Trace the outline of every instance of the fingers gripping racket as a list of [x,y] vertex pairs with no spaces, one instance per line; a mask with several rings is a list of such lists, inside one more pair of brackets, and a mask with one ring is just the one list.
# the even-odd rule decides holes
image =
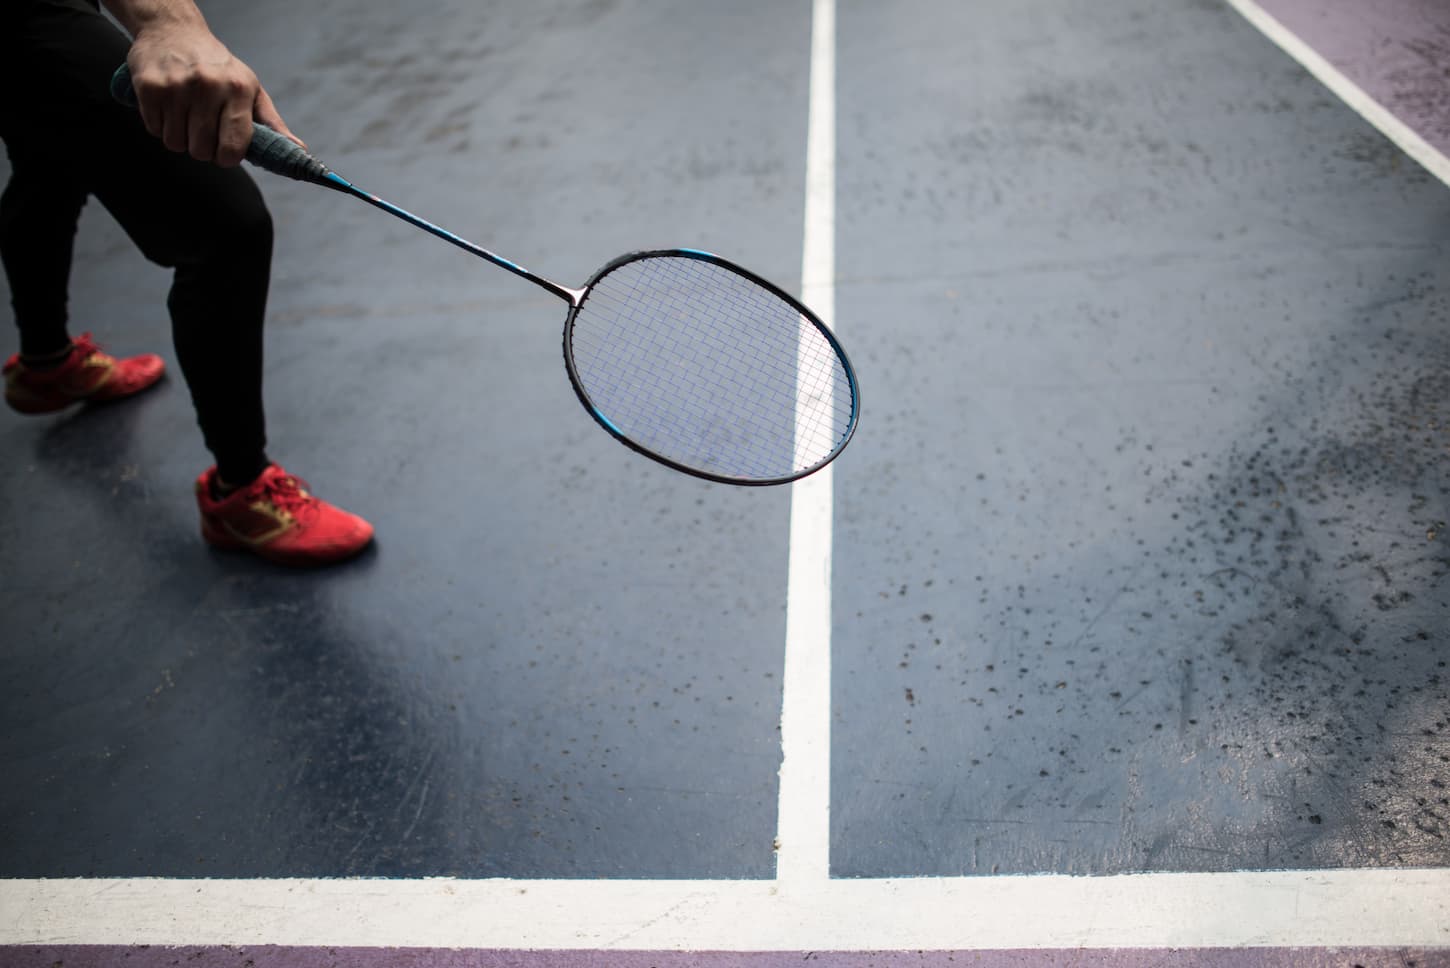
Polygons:
[[[537,285],[570,303],[562,339],[567,374],[584,408],[610,434],[639,453],[690,475],[730,484],[759,485],[787,483],[819,470],[840,454],[855,432],[860,409],[856,375],[841,345],[820,319],[801,303],[768,281],[718,256],[692,249],[655,250],[621,255],[598,270],[581,289],[559,285],[349,183],[285,136],[256,124],[247,159],[272,172],[352,195]],[[118,101],[136,106],[128,68],[123,65],[112,78],[112,92]]]

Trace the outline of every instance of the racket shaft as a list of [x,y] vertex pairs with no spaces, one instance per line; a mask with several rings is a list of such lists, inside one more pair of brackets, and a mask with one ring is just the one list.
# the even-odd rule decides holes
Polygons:
[[534,283],[574,305],[582,298],[583,291],[562,286],[534,273],[515,263],[475,244],[388,201],[357,187],[332,171],[328,171],[322,180],[322,184],[358,198],[410,224]]

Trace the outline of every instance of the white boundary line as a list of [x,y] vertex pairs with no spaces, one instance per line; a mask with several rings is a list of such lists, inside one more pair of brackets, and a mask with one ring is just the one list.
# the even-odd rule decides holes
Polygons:
[[1450,186],[1450,159],[1425,140],[1253,0],[1227,0],[1242,16],[1351,108],[1443,183]]
[[[1337,870],[1071,877],[1058,875],[888,880],[829,879],[831,468],[793,485],[776,881],[297,880],[68,879],[0,880],[0,944],[76,944],[402,946],[517,949],[756,950],[960,950],[989,948],[1307,946],[1450,946],[1450,870]],[[814,0],[803,279],[803,298],[829,323],[834,315],[834,1]],[[1389,115],[1248,0],[1228,1],[1436,176],[1450,184],[1450,163]]]
[[[831,580],[833,493],[832,466],[792,484],[781,727],[782,759],[779,778],[777,829],[777,880],[787,885],[824,883],[829,877],[830,800]],[[802,268],[802,299],[830,326],[834,316],[835,0],[813,0]]]
[[0,944],[289,945],[591,950],[606,949],[710,951],[961,950],[994,948],[1304,946],[1450,946],[1450,870],[1359,870],[1073,877],[1057,875],[816,882],[792,886],[768,881],[150,880],[70,880],[0,881]]

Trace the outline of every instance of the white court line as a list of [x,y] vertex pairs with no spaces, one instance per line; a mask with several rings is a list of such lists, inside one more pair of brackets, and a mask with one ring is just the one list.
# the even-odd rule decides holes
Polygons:
[[1359,870],[1073,877],[1060,875],[888,880],[841,880],[786,884],[752,881],[170,880],[74,880],[0,881],[0,944],[302,945],[511,949],[605,949],[717,951],[952,950],[1006,948],[1450,946],[1450,870]]
[[1253,0],[1227,0],[1239,13],[1344,102],[1424,168],[1446,185],[1450,185],[1450,159],[1425,140]]
[[[778,833],[781,842],[776,881],[594,881],[298,879],[242,880],[152,879],[0,880],[0,944],[77,944],[395,946],[515,949],[756,950],[958,950],[996,948],[1303,946],[1450,946],[1450,870],[1358,870],[1068,876],[831,880],[829,874],[831,469],[793,485]],[[802,299],[830,324],[834,313],[834,0],[814,0]]]
[[[781,728],[782,758],[779,779],[777,827],[777,879],[784,884],[814,884],[829,879],[830,794],[831,578],[833,495],[832,466],[827,467],[792,485]],[[829,327],[834,316],[835,0],[813,0],[809,87],[801,298]]]

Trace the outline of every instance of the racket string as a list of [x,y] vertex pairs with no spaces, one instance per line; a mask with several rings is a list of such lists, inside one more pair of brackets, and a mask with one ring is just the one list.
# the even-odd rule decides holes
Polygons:
[[[682,358],[680,341],[672,335],[661,340],[657,339],[640,347],[619,362],[636,367],[644,360],[658,358],[658,353],[673,358],[682,365],[696,365],[698,375],[718,383],[723,389],[735,391],[735,396],[725,398],[743,401],[747,392],[758,392],[762,389],[761,377],[776,368],[777,392],[787,379],[793,379],[793,374],[773,365],[771,359],[758,351],[747,353],[741,361],[753,367],[756,377],[752,383],[743,380],[727,366],[716,366],[712,373],[698,366],[702,362],[696,353]],[[663,300],[657,308],[652,321],[657,327],[661,324],[668,326],[687,317],[694,305],[676,297]],[[619,300],[620,305],[636,313],[650,304],[637,279],[625,297]],[[719,336],[718,330],[704,332],[701,342],[709,346],[714,360],[729,359],[726,353],[730,348]],[[704,415],[707,409],[693,396],[681,396],[681,404],[685,413]],[[716,327],[729,324],[731,320],[721,312],[707,310],[703,322]],[[666,388],[673,394],[686,394],[691,389],[676,379],[666,381]],[[730,308],[737,317],[742,308],[737,302]],[[772,412],[783,417],[785,409],[777,405]],[[747,409],[742,416],[760,416]],[[655,278],[649,281],[657,286],[659,273],[654,273]],[[651,411],[657,418],[668,411]],[[776,433],[785,430],[782,419]]]
[[[724,389],[759,394],[763,386],[760,378],[770,375],[770,369],[776,369],[774,387],[777,394],[789,390],[790,372],[773,365],[773,360],[790,359],[789,355],[780,351],[787,347],[773,347],[770,356],[759,351],[760,342],[752,344],[755,351],[746,354],[742,361],[751,367],[754,374],[752,383],[743,382],[728,366],[713,376],[722,383]],[[690,306],[676,297],[664,300],[662,316],[669,322],[685,316]],[[640,284],[632,287],[626,301],[631,306],[642,307]],[[706,311],[705,322],[716,325],[728,324],[730,320],[721,318],[724,313]],[[727,307],[738,317],[743,308],[752,315],[759,315],[757,306],[740,307],[738,298],[733,306]],[[783,444],[785,427],[782,418],[775,430],[774,440],[778,447]],[[770,411],[783,418],[785,411],[783,399],[774,401]],[[678,357],[678,340],[666,339],[664,348]],[[704,341],[715,345],[718,350],[728,348],[711,332]],[[802,380],[797,372],[797,383],[804,383],[807,390],[820,388],[811,386],[812,382],[819,384],[819,380]],[[673,392],[681,392],[679,381],[671,380],[668,388]],[[703,407],[685,407],[685,413],[703,413]],[[727,305],[728,300],[721,300],[721,306]],[[659,280],[651,280],[657,285]]]
[[679,464],[726,475],[768,479],[793,475],[827,458],[849,433],[856,407],[850,377],[831,340],[792,304],[740,274],[707,261],[681,256],[656,256],[623,264],[596,281],[577,314],[570,339],[578,381],[596,408],[623,436]]

